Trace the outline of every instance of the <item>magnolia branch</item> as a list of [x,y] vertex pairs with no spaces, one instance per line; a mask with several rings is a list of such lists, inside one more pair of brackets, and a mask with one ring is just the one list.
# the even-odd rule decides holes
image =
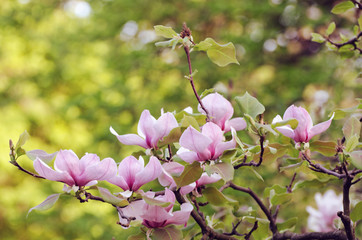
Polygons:
[[[362,53],[362,49],[357,46],[357,44],[359,40],[360,37],[362,37],[362,32],[360,32],[357,36],[353,38],[346,42],[342,43],[336,43],[332,41],[329,37],[327,37],[327,41],[338,48],[339,49],[344,46],[348,45],[352,45],[353,46],[353,50],[358,50],[361,55]],[[360,2],[359,5],[360,6],[361,6]]]
[[237,169],[244,166],[253,166],[258,167],[262,164],[264,152],[264,146],[265,136],[263,135],[262,134],[259,138],[259,142],[261,150],[260,151],[259,160],[260,161],[256,162],[253,160],[249,161],[251,162],[246,162],[247,158],[247,156],[245,155],[242,162],[234,166],[234,169]]
[[[210,119],[208,112],[204,106],[199,95],[198,94],[195,87],[193,79],[193,74],[190,56],[190,50],[189,46],[185,45],[184,46],[184,50],[186,54],[187,58],[188,65],[189,69],[189,74],[188,78],[192,87],[194,93],[201,107],[205,113],[207,118],[207,121],[211,120]],[[184,23],[183,27],[183,31],[179,34],[182,38],[187,37],[191,39],[191,32],[189,28],[187,27],[185,23]]]

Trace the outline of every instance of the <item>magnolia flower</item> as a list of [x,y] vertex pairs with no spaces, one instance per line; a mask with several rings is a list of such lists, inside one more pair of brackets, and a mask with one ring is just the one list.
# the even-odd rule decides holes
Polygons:
[[138,161],[134,156],[129,156],[122,160],[122,161],[119,165],[118,169],[118,173],[108,179],[108,183],[109,182],[120,187],[125,191],[129,190],[132,191],[136,191],[143,185],[157,178],[161,174],[162,170],[161,164],[155,156],[151,156],[149,163],[144,167],[144,161],[141,156]]
[[[164,163],[162,166],[163,170],[161,174],[158,178],[159,183],[163,186],[167,186],[171,189],[176,189],[177,185],[172,177],[174,175],[180,175],[184,170],[184,166],[176,162],[167,162],[169,163]],[[214,173],[210,175],[212,176],[208,176],[207,173],[203,173],[201,177],[197,181],[186,186],[181,187],[179,192],[183,195],[187,194],[196,189],[204,185],[213,183],[219,181],[221,178],[220,174]]]
[[116,173],[116,165],[113,159],[107,158],[101,161],[99,157],[95,154],[87,154],[83,156],[80,160],[75,153],[71,150],[60,150],[56,157],[54,164],[54,170],[41,160],[37,157],[34,163],[34,168],[37,173],[41,176],[45,178],[50,180],[62,182],[69,186],[71,188],[65,188],[66,191],[70,191],[72,189],[76,191],[83,186],[89,186],[97,184],[97,180],[107,180],[108,178]]
[[156,200],[166,203],[171,203],[166,207],[155,205],[150,205],[146,203],[143,208],[143,214],[140,216],[143,220],[142,224],[149,228],[161,228],[166,226],[170,224],[181,225],[186,225],[193,207],[190,203],[183,203],[180,207],[180,211],[173,212],[173,208],[175,201],[175,196],[173,192],[167,188],[165,190],[165,195],[161,195],[154,198]]
[[173,114],[169,112],[160,114],[161,115],[157,120],[152,116],[148,110],[144,110],[141,115],[138,125],[138,135],[134,134],[130,134],[120,135],[111,127],[110,128],[111,133],[117,137],[120,142],[126,145],[137,145],[142,147],[146,149],[157,148],[157,143],[170,133],[171,129],[178,127],[178,124]]
[[338,219],[337,212],[343,210],[343,204],[342,200],[343,198],[342,194],[337,196],[333,190],[329,190],[322,196],[319,192],[315,196],[315,200],[317,204],[317,209],[312,208],[311,206],[307,206],[306,210],[310,214],[308,218],[308,228],[313,231],[322,232],[326,232],[330,231],[335,230],[334,223],[334,219]]
[[179,142],[181,147],[177,153],[180,158],[189,163],[196,161],[203,162],[209,160],[215,160],[222,155],[224,151],[236,147],[236,142],[233,136],[231,141],[223,142],[224,138],[223,133],[219,126],[211,122],[207,122],[202,128],[202,132],[201,133],[196,130],[191,126],[186,129],[181,136]]
[[327,121],[318,124],[314,126],[311,118],[308,112],[303,108],[292,105],[286,110],[283,116],[283,120],[278,114],[273,120],[273,123],[284,121],[291,119],[295,119],[298,120],[298,124],[297,128],[293,130],[290,126],[275,127],[279,132],[285,136],[291,138],[296,142],[302,143],[302,142],[306,143],[314,136],[326,131],[329,127],[334,116],[334,115]]
[[[232,126],[236,131],[243,130],[246,126],[246,123],[244,119],[239,117],[237,118],[230,119],[233,115],[234,110],[230,102],[221,95],[217,93],[213,93],[206,96],[201,100],[210,117],[212,122],[218,125],[222,130],[226,132],[230,131]],[[201,113],[206,114],[199,104],[198,109]]]

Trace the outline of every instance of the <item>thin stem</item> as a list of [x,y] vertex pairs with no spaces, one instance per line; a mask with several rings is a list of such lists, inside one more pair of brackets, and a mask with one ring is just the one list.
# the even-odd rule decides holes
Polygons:
[[258,167],[262,164],[264,152],[264,146],[265,136],[263,135],[262,134],[259,138],[259,142],[261,149],[258,163],[253,160],[249,162],[246,162],[247,158],[247,156],[245,155],[242,162],[234,166],[233,165],[234,169],[237,169],[244,166],[253,166]]
[[190,51],[189,46],[184,46],[184,48],[187,58],[189,70],[189,76],[188,78],[192,87],[194,93],[201,107],[205,113],[207,118],[207,121],[211,121],[210,120],[208,112],[204,106],[199,95],[198,94],[195,87],[192,74],[193,74],[191,62],[190,55]]
[[45,179],[45,178],[39,175],[33,173],[27,170],[22,167],[15,161],[10,161],[11,164],[15,166],[20,170],[28,174],[29,175],[30,175],[37,178],[44,179]]

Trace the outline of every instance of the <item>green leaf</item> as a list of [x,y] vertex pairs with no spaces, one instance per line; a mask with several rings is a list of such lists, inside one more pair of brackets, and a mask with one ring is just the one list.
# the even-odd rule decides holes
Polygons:
[[356,222],[362,219],[362,201],[360,201],[360,202],[356,204],[354,208],[352,210],[350,216],[352,221]]
[[286,120],[278,122],[271,124],[272,128],[276,128],[277,127],[289,125],[292,129],[296,129],[298,125],[298,120],[294,119],[289,119],[287,120]]
[[337,145],[335,142],[325,141],[315,141],[311,143],[310,144],[310,148],[312,151],[316,151],[326,156],[334,156],[336,153],[336,149]]
[[144,234],[146,233],[140,232],[138,234],[129,236],[127,239],[128,240],[144,240],[148,237]]
[[361,32],[362,30],[362,15],[361,15],[358,20],[358,24]]
[[98,190],[101,196],[105,201],[110,203],[114,205],[123,207],[129,205],[129,203],[126,199],[117,197],[112,194],[108,189],[100,187],[97,187]]
[[[333,112],[335,112],[334,119],[337,120],[341,119],[345,117],[349,114],[354,113],[358,111],[358,109],[361,109],[362,104],[360,101],[360,103],[350,108],[344,109],[337,109]],[[328,116],[331,117],[332,113]]]
[[33,210],[44,211],[49,209],[56,203],[59,198],[60,194],[59,193],[57,194],[53,194],[47,197],[43,202],[36,206],[32,208],[28,211],[27,216],[28,218],[28,216]]
[[352,136],[348,139],[347,138],[345,150],[346,152],[350,152],[354,150],[357,147],[359,143],[359,136],[356,135],[358,134],[355,134]]
[[220,174],[220,175],[225,182],[232,180],[234,177],[234,169],[231,163],[223,162],[212,165],[209,165],[208,170],[207,170],[209,174],[216,173]]
[[241,110],[243,112],[250,115],[253,118],[255,118],[260,114],[264,113],[265,109],[265,108],[256,98],[252,96],[247,92],[241,97],[239,96],[235,98],[235,99]]
[[206,197],[207,201],[213,205],[217,206],[221,206],[230,203],[237,203],[237,201],[230,198],[226,196],[216,188],[214,187],[208,187],[202,191],[203,195]]
[[182,173],[179,177],[173,177],[176,183],[178,188],[185,186],[194,182],[200,178],[203,172],[202,168],[200,167],[200,163],[196,161],[191,164],[192,165],[187,165]]
[[354,151],[350,153],[349,153],[351,160],[352,163],[356,168],[361,169],[362,169],[362,150],[356,150],[358,151]]
[[275,131],[274,130],[271,125],[267,124],[265,124],[255,123],[255,125],[259,131],[259,129],[264,129],[265,132],[269,132],[276,136],[279,134]]
[[281,223],[277,223],[277,225],[278,231],[282,232],[289,231],[294,231],[295,225],[297,224],[298,218],[296,217],[295,217],[288,219],[288,220]]
[[275,193],[279,194],[286,193],[286,188],[280,185],[274,184],[276,185],[271,186],[273,187],[268,187],[264,189],[264,193],[263,194],[264,198],[266,198],[270,196],[271,189],[272,191],[273,189]]
[[361,126],[361,122],[354,116],[352,116],[346,121],[342,129],[344,135],[347,140],[353,136],[354,135],[360,136]]
[[[266,146],[264,149],[263,158],[263,162],[269,161],[273,161],[285,155],[289,147],[288,145],[284,145],[277,143],[272,143],[274,144],[269,144],[267,148]],[[253,160],[258,162],[260,158],[260,151],[258,154],[254,155]],[[275,153],[275,149],[277,150]]]
[[232,162],[234,160],[237,153],[237,150],[235,149],[232,149],[224,151],[221,157],[219,158],[224,162]]
[[326,41],[326,39],[321,35],[317,33],[311,33],[312,38],[311,41],[319,43],[322,43]]
[[280,205],[285,204],[290,201],[292,200],[292,194],[290,193],[285,193],[279,194],[275,193],[271,198],[270,200],[271,204],[275,206],[276,205]]
[[173,129],[172,129],[168,135],[161,140],[158,144],[159,148],[160,147],[176,142],[178,142],[182,134],[181,127],[177,127]]
[[334,8],[330,11],[335,14],[340,14],[345,12],[346,11],[355,7],[353,3],[350,1],[345,1],[340,3],[339,3],[333,7]]
[[170,205],[171,204],[170,202],[166,202],[158,200],[154,198],[147,197],[146,195],[142,195],[142,198],[146,203],[150,205],[154,205],[162,207],[166,207]]
[[239,64],[236,58],[236,53],[234,45],[230,42],[226,44],[219,44],[216,42],[211,38],[206,38],[206,39],[198,44],[195,45],[193,49],[197,51],[206,51],[207,54],[210,60],[219,66],[223,67],[229,64],[234,63]]
[[298,189],[305,188],[322,188],[326,186],[327,182],[323,182],[317,179],[312,179],[314,180],[309,180],[299,181],[294,185],[293,190],[294,191]]
[[182,240],[183,238],[183,236],[181,230],[180,230],[173,225],[170,225],[164,228],[154,228],[154,230],[152,234],[152,239],[155,240]]
[[264,180],[262,176],[252,167],[248,168],[252,171],[252,174],[253,172],[255,176],[259,179],[264,182]]
[[181,127],[186,128],[190,126],[191,126],[197,130],[200,131],[199,125],[197,121],[194,117],[186,115],[185,115],[181,121]]
[[208,94],[215,93],[216,92],[214,88],[209,88],[211,89],[207,89],[202,92],[200,96],[201,99],[208,95]]
[[29,138],[30,137],[27,131],[25,130],[19,137],[19,138],[15,147],[15,151],[17,151],[17,149],[22,147],[26,142]]
[[167,27],[162,25],[158,25],[154,26],[154,27],[156,34],[166,38],[172,38],[176,36],[177,36],[177,34],[171,27]]
[[333,22],[331,23],[330,23],[326,31],[326,35],[328,35],[328,36],[332,34],[336,28],[336,24]]

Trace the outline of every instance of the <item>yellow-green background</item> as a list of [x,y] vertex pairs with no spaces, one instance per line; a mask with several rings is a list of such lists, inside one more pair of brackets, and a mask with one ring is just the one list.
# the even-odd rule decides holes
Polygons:
[[[362,63],[361,59],[342,59],[336,54],[309,40],[311,32],[323,31],[333,19],[346,35],[351,36],[351,29],[355,21],[353,12],[338,18],[330,13],[334,1],[236,0],[153,1],[139,0],[96,0],[88,1],[93,11],[88,18],[81,19],[64,10],[65,0],[1,0],[0,7],[0,220],[0,239],[112,239],[124,239],[137,229],[124,230],[116,224],[117,216],[113,208],[95,202],[83,204],[69,197],[61,197],[55,207],[45,212],[34,212],[26,219],[27,211],[51,194],[62,191],[62,184],[38,180],[18,171],[8,163],[8,139],[15,140],[26,129],[32,137],[24,147],[27,151],[39,148],[51,152],[61,149],[72,149],[80,156],[87,152],[96,153],[102,158],[111,157],[118,161],[139,148],[121,145],[109,131],[111,125],[121,134],[136,132],[137,122],[143,109],[149,109],[154,116],[158,117],[162,108],[166,111],[178,111],[188,106],[197,106],[188,82],[184,77],[187,73],[187,66],[182,49],[171,50],[155,48],[154,41],[144,44],[142,34],[159,24],[172,26],[177,31],[181,30],[182,23],[186,22],[191,29],[196,43],[209,36],[222,44],[230,41],[235,44],[240,65],[231,65],[221,69],[210,62],[204,53],[192,53],[193,68],[198,70],[195,80],[197,89],[212,88],[217,82],[229,87],[229,95],[242,94],[246,91],[257,97],[267,107],[266,118],[269,122],[274,115],[283,113],[290,104],[299,102],[313,107],[313,95],[318,90],[326,90],[331,98],[325,106],[327,112],[314,121],[323,121],[334,107],[351,107],[361,88],[361,80],[358,76]],[[304,201],[286,211],[289,216],[297,215],[291,211],[297,209],[301,220],[297,229],[304,228],[307,215],[304,210],[308,202]],[[120,38],[123,26],[133,20],[138,26],[137,34],[127,40]],[[330,135],[325,135],[326,140],[340,136],[341,121],[334,121]],[[276,51],[268,52],[263,47],[266,40],[278,40]],[[313,206],[313,194],[319,189],[313,189],[304,198]],[[18,161],[32,171],[31,161],[23,157]],[[264,170],[265,179],[273,179],[274,173]],[[254,184],[239,175],[241,184]],[[261,187],[271,185],[266,181]]]

